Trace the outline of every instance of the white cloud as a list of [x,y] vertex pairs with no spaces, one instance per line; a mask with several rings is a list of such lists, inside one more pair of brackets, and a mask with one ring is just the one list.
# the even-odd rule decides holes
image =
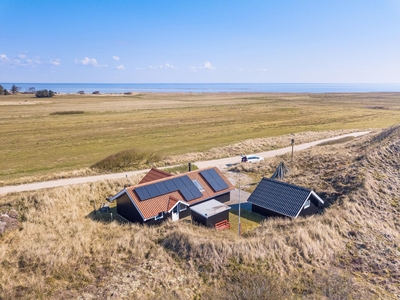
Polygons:
[[90,58],[86,57],[82,60],[75,59],[75,63],[80,65],[85,66],[101,67],[107,67],[107,65],[100,65],[95,58]]
[[204,70],[205,69],[211,70],[216,69],[214,66],[213,67],[209,61],[206,61],[203,66]]
[[258,69],[258,71],[265,72],[268,70],[264,68],[261,69]]
[[9,58],[4,54],[0,54],[0,60],[4,60],[9,61]]
[[60,59],[51,59],[50,63],[54,66],[59,66],[60,64]]
[[18,57],[22,59],[27,57],[27,56],[23,54],[19,54]]
[[41,64],[43,62],[39,59],[35,59],[35,63],[37,64]]
[[210,70],[214,70],[217,68],[213,66],[212,65],[209,61],[206,61],[203,65],[199,67],[195,67],[195,66],[190,67],[190,70],[193,72],[197,72],[197,70],[202,69]]
[[119,61],[120,60],[119,56],[113,56],[113,60]]
[[164,66],[164,68],[169,69],[167,68],[176,69],[176,67],[172,65],[171,65],[168,63],[167,62]]
[[170,63],[165,63],[167,64],[156,66],[154,66],[150,65],[149,68],[152,69],[176,69],[176,67],[172,65],[168,64]]
[[135,70],[144,70],[144,69],[137,67],[135,67]]
[[116,67],[118,70],[126,69],[125,68],[122,64]]
[[14,59],[13,62],[17,64],[20,64],[21,63],[20,60],[16,59]]
[[30,59],[26,59],[26,61],[29,65],[30,64],[34,62]]

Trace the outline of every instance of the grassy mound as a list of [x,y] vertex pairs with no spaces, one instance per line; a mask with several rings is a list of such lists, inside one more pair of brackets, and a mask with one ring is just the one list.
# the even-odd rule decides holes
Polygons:
[[92,165],[91,168],[96,170],[103,171],[121,171],[139,169],[143,169],[163,160],[163,156],[156,152],[144,150],[134,149],[129,149],[117,153],[113,155],[109,156],[102,160]]

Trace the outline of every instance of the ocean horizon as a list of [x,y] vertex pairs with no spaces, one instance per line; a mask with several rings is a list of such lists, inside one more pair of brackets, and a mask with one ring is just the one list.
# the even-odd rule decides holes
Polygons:
[[57,93],[70,94],[75,94],[83,90],[87,95],[97,91],[101,93],[118,93],[135,92],[168,93],[221,93],[225,92],[232,93],[238,92],[259,93],[265,92],[288,93],[348,93],[371,92],[400,92],[400,83],[385,84],[367,83],[0,83],[5,89],[10,89],[13,84],[20,88],[21,92],[28,91],[29,88],[33,87],[37,90],[47,89]]

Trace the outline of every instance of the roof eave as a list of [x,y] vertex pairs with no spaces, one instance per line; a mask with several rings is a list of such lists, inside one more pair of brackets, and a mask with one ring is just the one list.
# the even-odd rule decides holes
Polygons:
[[124,189],[122,190],[118,193],[112,197],[108,199],[109,202],[113,202],[113,201],[121,196],[125,193],[126,193],[126,189]]

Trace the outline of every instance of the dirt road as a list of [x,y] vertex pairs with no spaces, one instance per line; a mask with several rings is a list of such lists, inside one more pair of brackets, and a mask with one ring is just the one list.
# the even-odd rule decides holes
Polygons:
[[[113,179],[119,179],[147,172],[150,170],[148,169],[136,171],[112,174],[99,175],[93,176],[73,178],[63,179],[41,182],[11,186],[0,187],[0,195],[15,192],[30,191],[48,188],[64,186],[77,184],[94,182],[102,180]],[[194,163],[200,168],[206,168],[212,166],[216,166],[223,169],[225,166],[235,164],[240,162],[241,158],[240,156],[220,159],[207,161],[199,161]],[[357,132],[307,143],[296,145],[295,144],[294,151],[300,151],[324,142],[352,136],[353,137],[361,136],[369,133],[371,131],[365,131],[363,132]],[[290,152],[292,148],[289,147],[254,154],[263,157],[271,157],[284,154]]]

